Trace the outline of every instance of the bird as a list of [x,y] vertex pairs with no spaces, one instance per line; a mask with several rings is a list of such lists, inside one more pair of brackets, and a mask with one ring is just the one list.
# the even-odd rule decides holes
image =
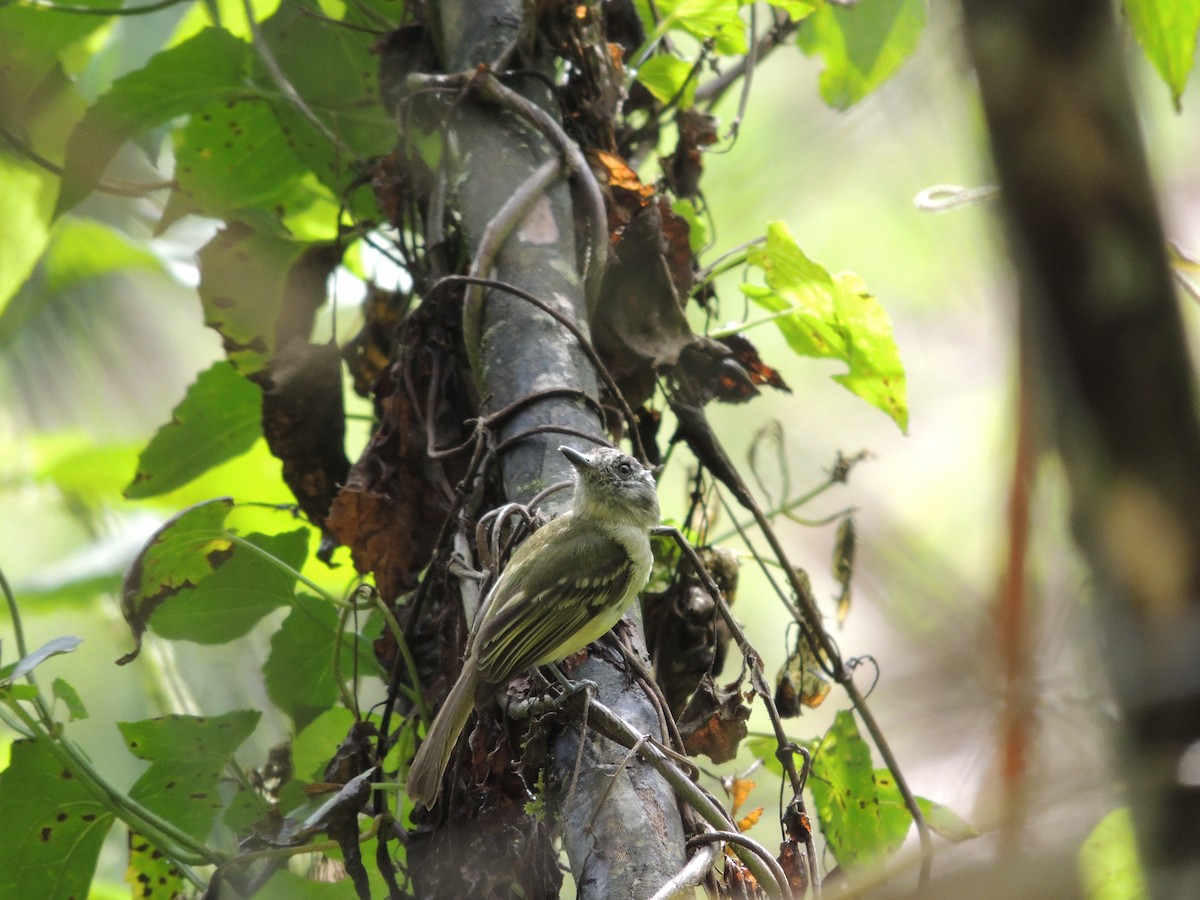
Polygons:
[[615,448],[602,447],[587,453],[563,445],[559,450],[573,467],[574,491],[570,510],[542,527],[519,545],[482,603],[468,638],[463,667],[411,764],[405,786],[410,799],[431,809],[440,795],[443,775],[459,736],[474,709],[492,701],[510,679],[533,667],[559,662],[606,634],[621,618],[648,581],[652,566],[650,530],[659,524],[659,506],[654,475],[636,459]]

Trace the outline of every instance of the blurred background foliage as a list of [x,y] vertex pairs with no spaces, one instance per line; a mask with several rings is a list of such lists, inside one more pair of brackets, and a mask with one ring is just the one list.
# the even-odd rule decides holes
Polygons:
[[[854,269],[888,309],[908,375],[908,433],[831,382],[839,364],[794,357],[773,327],[752,333],[764,358],[779,369],[794,393],[763,395],[749,409],[756,422],[778,421],[783,465],[794,492],[820,481],[838,453],[870,452],[846,485],[798,512],[814,520],[853,506],[860,539],[851,614],[837,637],[845,652],[879,671],[874,705],[912,784],[972,822],[985,837],[950,851],[970,859],[993,852],[1001,812],[998,748],[1002,697],[992,620],[1005,556],[1005,510],[1012,477],[1015,303],[995,206],[986,201],[931,214],[914,206],[915,195],[935,184],[984,185],[990,179],[984,130],[952,3],[933,2],[918,52],[893,79],[848,111],[831,110],[819,93],[824,61],[782,51],[758,69],[736,144],[706,156],[705,196],[713,215],[712,255],[762,235],[767,220],[784,220],[804,250],[831,270]],[[141,501],[123,497],[142,449],[200,372],[224,356],[218,336],[202,326],[193,255],[215,226],[191,217],[155,235],[163,198],[133,199],[94,194],[44,234],[3,234],[0,288],[18,287],[0,316],[0,564],[19,598],[31,647],[66,632],[87,638],[78,652],[55,661],[55,671],[83,690],[91,717],[68,728],[114,782],[128,784],[142,769],[111,724],[179,711],[213,714],[246,707],[269,710],[258,672],[281,614],[270,616],[245,639],[212,647],[150,639],[144,668],[118,669],[112,663],[131,643],[115,599],[122,572],[153,530],[184,506],[224,494],[268,505],[292,500],[263,441],[176,491]],[[1053,458],[1038,469],[1029,570],[1033,744],[1021,800],[1022,833],[1030,840],[1076,846],[1121,800],[1107,747],[1113,712],[1104,681],[1105,655],[1088,616],[1086,586],[1065,527],[1065,490]],[[35,125],[40,146],[60,147],[85,105],[163,46],[196,32],[202,5],[187,3],[155,15],[106,20],[79,17],[80,41],[63,56],[74,85],[52,99]],[[1170,237],[1184,250],[1200,251],[1200,121],[1195,81],[1178,102],[1131,38],[1127,53]],[[747,566],[735,610],[773,673],[789,652],[761,578]],[[791,551],[830,612],[837,589],[831,565],[835,526],[782,525]],[[57,178],[0,146],[1,211],[16,204],[53,205]],[[368,254],[338,271],[334,283],[340,334],[353,334],[363,291],[358,276],[384,269]],[[106,178],[145,181],[159,176],[149,162],[168,158],[162,132],[120,152]],[[712,410],[712,421],[739,462],[763,436],[746,424],[747,409],[726,407]],[[343,550],[329,569],[310,555],[304,574],[338,595],[355,577]],[[235,510],[238,530],[285,531],[289,516],[266,506]],[[365,404],[347,389],[352,459],[368,435]],[[836,711],[834,702],[790,725],[799,739],[824,733]],[[687,508],[686,472],[671,471],[661,488],[666,511]],[[280,717],[254,736],[260,754],[289,729]],[[780,500],[781,473],[762,465],[762,490]],[[240,3],[220,2],[233,31],[245,26]],[[718,286],[730,311],[740,273],[731,272]],[[123,847],[111,846],[103,870],[119,879]],[[19,271],[12,247],[39,257],[31,273]],[[717,112],[728,123],[739,99],[729,95]],[[1198,333],[1195,303],[1184,301],[1193,340]],[[732,524],[718,510],[714,530],[723,534]],[[754,760],[746,749],[734,769],[746,770]],[[260,19],[275,5],[255,0]],[[311,217],[317,230],[328,205]],[[4,662],[14,658],[5,634]]]

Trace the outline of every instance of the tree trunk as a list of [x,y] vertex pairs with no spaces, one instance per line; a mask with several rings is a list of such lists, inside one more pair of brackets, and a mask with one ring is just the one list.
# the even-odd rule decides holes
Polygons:
[[1109,3],[1098,0],[1069,4],[964,0],[965,23],[979,81],[1022,287],[1022,340],[1030,342],[1040,372],[1035,388],[1070,481],[1075,536],[1091,568],[1114,683],[1125,717],[1124,770],[1154,893],[1164,897],[1200,896],[1200,779],[1195,762],[1200,742],[1200,435],[1192,372],[1165,252],[1165,244]]

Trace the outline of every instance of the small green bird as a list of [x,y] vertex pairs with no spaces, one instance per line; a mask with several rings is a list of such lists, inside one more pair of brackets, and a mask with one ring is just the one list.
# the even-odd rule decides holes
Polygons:
[[659,523],[659,508],[654,477],[640,462],[618,450],[603,447],[590,453],[559,447],[576,471],[572,510],[539,529],[518,548],[485,600],[469,637],[463,668],[411,765],[405,787],[412,800],[431,808],[437,801],[451,753],[473,709],[491,701],[511,678],[535,666],[558,662],[604,635],[617,623],[649,579],[652,563],[649,531]]

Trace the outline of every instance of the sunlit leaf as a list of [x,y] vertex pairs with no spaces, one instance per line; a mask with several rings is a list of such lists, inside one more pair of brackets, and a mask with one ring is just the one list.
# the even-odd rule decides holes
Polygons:
[[268,613],[292,601],[297,572],[302,568],[308,553],[309,529],[301,529],[278,535],[248,534],[244,539],[275,559],[277,563],[242,546],[235,547],[230,559],[194,587],[181,590],[166,600],[155,612],[149,623],[155,633],[166,638],[207,644],[224,643],[245,634]]
[[189,213],[222,218],[239,218],[240,212],[252,209],[266,210],[274,219],[297,212],[311,203],[315,196],[311,190],[300,190],[300,180],[307,169],[290,149],[288,136],[283,132],[268,102],[264,98],[249,97],[209,106],[194,113],[187,124],[175,134],[175,184],[158,229]]
[[139,457],[136,474],[124,492],[126,497],[138,499],[162,494],[181,486],[215,466],[248,451],[261,435],[261,391],[257,386],[239,374],[229,362],[222,361],[203,372],[189,388],[183,401],[173,409],[170,421],[159,429]]
[[1078,854],[1078,865],[1088,900],[1143,900],[1150,895],[1138,856],[1135,834],[1129,809],[1122,807],[1112,811],[1099,822],[1085,840]]
[[97,100],[74,131],[68,144],[62,188],[56,213],[73,208],[94,188],[112,157],[123,144],[140,133],[216,101],[232,98],[246,90],[244,74],[250,55],[250,46],[221,29],[210,28],[181,44],[157,54],[142,68],[117,79],[109,90]]
[[680,29],[701,40],[713,39],[716,52],[723,55],[736,55],[747,53],[746,24],[739,14],[739,0],[659,0],[655,5],[660,24],[654,36],[655,40],[670,29]]
[[75,217],[60,220],[55,228],[43,261],[44,289],[48,291],[64,291],[81,282],[118,271],[137,270],[160,272],[165,271],[161,261],[153,254],[112,227],[97,221]]
[[131,828],[128,833],[128,863],[125,874],[125,880],[133,892],[132,896],[146,900],[170,900],[185,896],[183,878],[178,866],[166,856],[145,837]]
[[49,239],[49,223],[58,181],[34,166],[0,152],[0,220],[6,224],[0,231],[0,321],[10,299],[31,273]]
[[693,74],[694,64],[686,60],[670,55],[658,55],[648,60],[638,69],[637,80],[643,84],[657,100],[663,103],[674,102],[681,108],[687,108],[693,106],[698,77]]
[[859,868],[883,862],[901,846],[912,822],[911,815],[903,805],[895,802],[898,792],[888,770],[876,770],[872,762],[870,748],[860,736],[853,713],[840,710],[828,732],[824,735],[814,756],[810,782],[821,827],[831,852],[840,864],[848,868]]
[[27,898],[35,897],[56,900],[86,896],[104,839],[113,821],[113,815],[77,777],[65,769],[43,742],[17,741],[11,747],[10,765],[0,773],[0,809],[4,809],[4,840],[0,842],[0,897]]
[[822,0],[766,0],[770,5],[784,10],[793,21],[798,21],[808,16],[822,4]]
[[1200,29],[1200,0],[1122,0],[1122,4],[1135,36],[1149,61],[1153,64],[1170,90],[1173,103],[1178,111],[1181,106],[1181,98],[1194,63],[1198,29]]
[[[981,832],[948,807],[918,796],[915,800],[930,830],[942,837],[953,842],[960,842],[979,837]],[[896,795],[899,799],[899,790]]]
[[855,4],[826,3],[805,19],[798,34],[799,45],[808,56],[820,55],[826,64],[819,80],[819,94],[827,104],[836,109],[845,109],[864,98],[894,74],[915,50],[926,21],[926,0],[861,0]]
[[878,300],[867,291],[860,277],[847,272],[834,276],[804,254],[783,222],[769,223],[766,244],[751,247],[747,255],[748,262],[762,270],[766,285],[744,284],[740,288],[752,300],[775,315],[773,320],[794,352],[806,356],[837,359],[846,363],[850,371],[833,379],[892,418],[903,431],[907,429],[908,418],[906,374],[894,340],[890,318]]
[[308,782],[320,780],[325,768],[335,749],[348,733],[355,720],[354,714],[342,706],[334,706],[324,711],[301,730],[293,740],[292,759],[296,778]]
[[176,715],[136,722],[120,722],[118,726],[130,753],[152,764],[130,788],[129,796],[199,840],[205,840],[223,804],[220,797],[219,786],[234,752],[253,732],[261,716],[257,710],[240,710],[213,717]]

